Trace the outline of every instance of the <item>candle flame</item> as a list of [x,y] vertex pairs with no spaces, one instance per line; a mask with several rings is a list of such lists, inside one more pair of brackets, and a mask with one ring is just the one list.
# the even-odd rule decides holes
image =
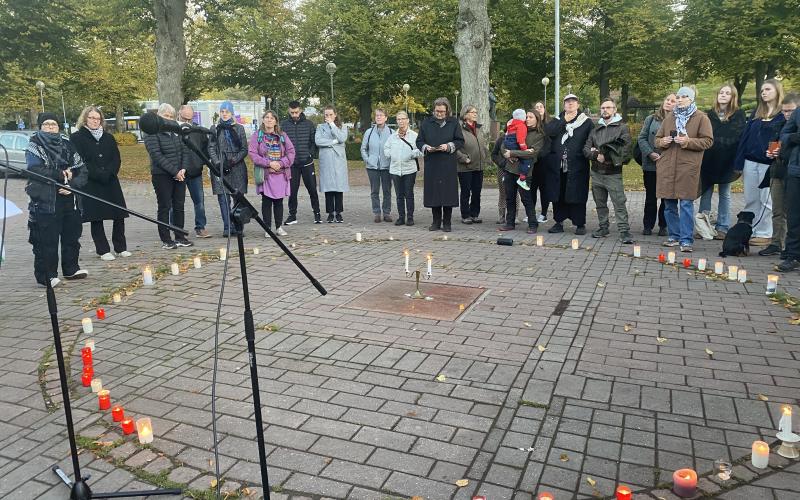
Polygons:
[[403,253],[405,257],[409,256],[410,253],[409,253],[408,249],[404,249]]
[[691,474],[687,473],[683,476],[682,475],[683,479],[689,480],[693,478],[692,477]]
[[782,411],[783,415],[786,415],[791,416],[792,414],[792,410],[791,406],[787,405],[785,405],[782,407]]
[[429,261],[433,260],[432,259],[432,254],[427,254],[426,259]]

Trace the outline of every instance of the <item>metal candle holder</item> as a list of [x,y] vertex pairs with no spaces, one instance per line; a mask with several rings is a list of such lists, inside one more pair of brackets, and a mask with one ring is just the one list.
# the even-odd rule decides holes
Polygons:
[[[427,299],[427,297],[421,292],[420,287],[420,281],[421,271],[418,269],[414,271],[406,273],[406,278],[413,274],[415,275],[416,288],[415,292],[409,296],[413,299]],[[425,275],[425,279],[430,279],[431,275],[427,273]]]

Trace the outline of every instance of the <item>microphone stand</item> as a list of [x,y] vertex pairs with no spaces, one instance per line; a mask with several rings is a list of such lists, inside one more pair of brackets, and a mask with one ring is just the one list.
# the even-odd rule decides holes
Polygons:
[[271,229],[261,218],[257,210],[242,192],[232,186],[224,176],[220,174],[221,168],[214,164],[208,156],[189,140],[188,134],[199,131],[190,129],[182,133],[183,142],[192,151],[208,166],[211,173],[220,179],[224,187],[232,196],[234,203],[230,213],[236,229],[244,304],[243,314],[254,406],[257,441],[262,482],[263,495],[266,500],[270,500],[270,490],[266,457],[261,405],[256,356],[255,341],[255,330],[252,310],[251,310],[243,232],[244,225],[253,220],[261,226],[274,242],[290,259],[307,278],[321,295],[326,295],[327,291],[296,257],[286,245],[275,235]]
[[[81,473],[71,408],[67,375],[62,347],[56,299],[54,291],[49,279],[46,279],[46,294],[57,359],[60,383],[67,426],[69,444],[74,476],[74,481],[57,465],[53,465],[51,469],[67,486],[71,488],[70,500],[90,500],[94,498],[116,498],[163,495],[179,495],[183,492],[179,488],[136,491],[127,491],[100,493],[92,492],[87,482],[90,476],[83,477]],[[62,183],[41,174],[13,166],[8,163],[4,167],[33,180],[68,190],[77,195],[91,199],[113,207],[145,220],[162,226],[179,233],[188,234],[185,230],[160,221],[79,190],[67,184]]]

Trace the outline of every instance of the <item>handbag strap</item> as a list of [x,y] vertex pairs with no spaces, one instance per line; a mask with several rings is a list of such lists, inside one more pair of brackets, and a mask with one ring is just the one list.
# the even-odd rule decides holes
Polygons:
[[[414,150],[414,146],[409,143],[409,142],[404,139],[406,138],[400,137],[398,134],[398,138],[404,142],[406,144],[412,149],[412,152]],[[419,166],[419,162],[418,158],[413,158],[416,164],[418,172],[420,168]]]

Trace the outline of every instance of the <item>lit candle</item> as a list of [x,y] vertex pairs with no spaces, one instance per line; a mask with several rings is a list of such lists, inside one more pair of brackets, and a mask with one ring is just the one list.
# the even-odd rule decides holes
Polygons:
[[724,274],[723,273],[724,267],[724,263],[720,261],[716,261],[714,264],[714,273],[718,275]]
[[738,274],[738,281],[742,283],[746,283],[747,279],[747,274],[746,270],[743,269],[739,269]]
[[617,487],[616,494],[616,500],[632,500],[632,492],[630,488],[622,485]]
[[94,339],[90,338],[85,341],[84,347],[88,347],[93,353],[95,349],[95,343]]
[[446,235],[444,235],[443,238],[444,241],[447,241],[448,240],[448,236]]
[[89,347],[85,347],[81,349],[81,354],[83,365],[84,367],[88,366],[92,366],[92,362],[93,360],[92,355],[92,351]]
[[88,318],[83,318],[81,321],[82,325],[83,333],[90,334],[93,332],[93,326],[91,318],[86,317]]
[[544,237],[541,235],[537,235],[536,240],[536,246],[540,246],[539,247],[543,246],[544,241]]
[[83,387],[90,387],[93,376],[93,369],[87,366],[88,370],[85,368],[81,376],[81,380]]
[[323,239],[323,244],[328,244],[328,240],[327,239]]
[[405,273],[408,274],[409,274],[410,270],[409,269],[409,259],[410,257],[408,249],[404,250],[405,266]]
[[777,288],[778,280],[779,279],[778,275],[774,275],[770,274],[767,277],[766,295],[771,295],[775,293]]
[[571,243],[571,247],[573,250],[577,250],[579,248],[580,244],[579,240],[577,239],[572,239]]
[[660,252],[658,256],[658,261],[663,264],[664,263],[666,262],[666,257],[664,253],[662,252]]
[[102,320],[103,320],[106,318],[106,314],[104,308],[98,308],[97,307],[96,312],[97,319]]
[[99,393],[103,388],[102,383],[102,379],[98,378],[92,378],[91,383],[92,392],[95,393]]
[[677,496],[684,497],[691,497],[696,494],[697,480],[697,473],[691,469],[681,469],[674,472],[673,477],[673,491]]
[[147,286],[153,285],[154,283],[153,275],[152,270],[149,266],[145,266],[144,270],[143,271],[143,284]]
[[202,260],[200,256],[196,256],[193,258],[193,262],[194,268],[198,269],[202,267]]
[[732,281],[736,281],[738,276],[738,266],[733,265],[729,265],[728,268],[728,279]]
[[135,428],[133,419],[128,418],[121,420],[121,425],[123,432],[124,435],[128,435],[132,433],[133,433],[134,429]]
[[153,442],[153,433],[151,420],[148,416],[140,419],[136,420],[136,428],[140,444],[148,444]]
[[674,251],[669,251],[667,254],[667,262],[674,265],[676,256]]
[[260,249],[258,247],[254,247],[256,248],[253,248],[253,253],[254,255],[258,255],[260,253]]
[[698,261],[697,265],[697,269],[701,271],[705,271],[706,270],[707,260],[704,258],[700,258]]
[[430,277],[432,276],[432,255],[428,254],[426,258],[427,260],[427,276]]
[[539,494],[538,499],[539,500],[554,500],[554,497],[552,493],[547,492],[543,492]]
[[752,443],[752,448],[751,462],[754,468],[764,469],[768,466],[770,449],[768,443],[758,440]]
[[221,261],[225,261],[227,257],[227,250],[224,248],[220,248],[219,251],[219,258]]
[[789,405],[783,405],[782,408],[782,415],[779,424],[778,430],[780,432],[788,434],[792,433],[792,407]]
[[362,233],[358,232],[355,235],[355,241],[357,242],[361,242],[362,240]]
[[178,263],[173,262],[170,266],[170,271],[172,275],[179,275],[180,271]]
[[121,301],[121,294],[119,293],[114,293],[113,296],[113,303],[120,303]]
[[688,269],[689,268],[691,267],[691,259],[689,258],[684,258],[683,261],[683,267]]
[[111,405],[110,394],[110,390],[103,389],[98,392],[98,405],[100,410],[108,410]]
[[639,245],[634,245],[633,248],[633,256],[636,258],[640,258],[641,256],[641,246]]
[[389,236],[389,241],[393,241],[394,240],[393,236]]
[[115,422],[119,422],[123,420],[124,418],[124,411],[122,407],[117,405],[113,406],[111,411],[112,415],[112,420]]

